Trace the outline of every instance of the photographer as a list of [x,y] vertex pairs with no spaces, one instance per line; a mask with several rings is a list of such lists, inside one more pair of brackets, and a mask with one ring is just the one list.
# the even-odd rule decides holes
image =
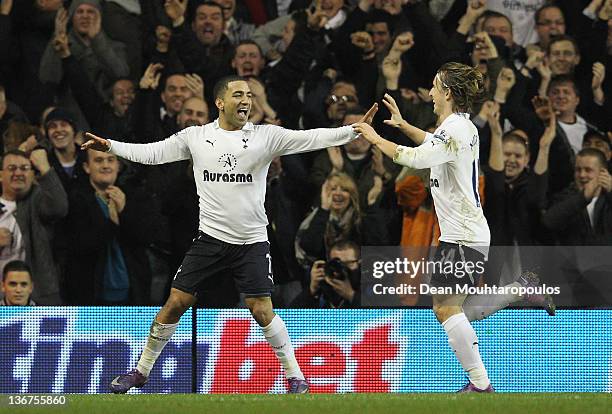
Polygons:
[[318,260],[314,262],[310,272],[310,279],[308,287],[291,303],[290,307],[299,308],[355,308],[360,307],[360,247],[352,241],[341,241],[336,243],[330,248],[328,261]]

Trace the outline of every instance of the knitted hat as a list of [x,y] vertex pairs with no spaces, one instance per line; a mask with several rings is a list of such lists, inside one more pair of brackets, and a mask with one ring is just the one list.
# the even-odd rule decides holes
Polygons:
[[69,12],[68,12],[70,19],[73,16],[76,10],[80,5],[84,4],[88,4],[92,6],[97,8],[101,13],[102,10],[100,0],[73,0],[70,5]]
[[75,132],[77,131],[76,124],[74,119],[71,113],[66,109],[61,107],[57,107],[49,113],[45,119],[44,124],[45,130],[46,132],[48,128],[48,124],[52,121],[58,120],[62,120],[69,123],[72,127]]

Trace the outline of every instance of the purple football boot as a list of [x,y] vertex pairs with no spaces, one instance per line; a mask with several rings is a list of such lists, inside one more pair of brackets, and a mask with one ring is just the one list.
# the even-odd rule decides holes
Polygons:
[[302,379],[294,378],[288,378],[287,380],[289,384],[289,388],[288,393],[295,394],[302,394],[309,393],[310,389],[309,390],[309,385],[307,381]]
[[459,393],[494,393],[495,391],[491,384],[485,389],[480,389],[475,386],[469,381],[463,388],[456,392]]
[[133,387],[140,388],[144,386],[147,383],[148,379],[136,369],[133,369],[126,374],[120,375],[114,378],[110,385],[110,389],[113,393],[118,394],[124,394]]
[[[537,294],[525,294],[524,299],[530,304],[534,306],[542,307],[551,316],[555,316],[556,307],[551,296],[548,294]],[[537,274],[533,272],[529,271],[524,271],[518,281],[522,286],[527,288],[529,287],[536,288],[541,285],[540,280]]]

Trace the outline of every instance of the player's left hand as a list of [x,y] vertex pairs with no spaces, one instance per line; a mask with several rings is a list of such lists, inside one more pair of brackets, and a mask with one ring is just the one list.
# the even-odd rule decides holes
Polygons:
[[378,103],[374,103],[370,109],[367,112],[360,120],[358,123],[362,123],[371,124],[373,119],[375,115],[378,110]]
[[609,173],[605,168],[602,168],[599,174],[598,178],[598,182],[601,187],[607,192],[612,192],[612,177]]
[[351,285],[349,280],[345,279],[340,279],[330,278],[329,276],[325,276],[325,280],[334,290],[337,293],[343,298],[349,302],[353,300],[355,292]]
[[357,133],[361,134],[366,140],[375,145],[382,139],[370,125],[361,121],[360,123],[353,124],[353,130]]

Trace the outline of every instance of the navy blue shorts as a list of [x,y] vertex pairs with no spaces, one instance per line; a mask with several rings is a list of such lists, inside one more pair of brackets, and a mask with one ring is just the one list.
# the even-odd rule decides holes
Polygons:
[[270,296],[274,286],[271,263],[270,248],[268,241],[251,244],[239,245],[226,243],[210,236],[200,231],[197,237],[193,242],[176,274],[172,283],[172,287],[195,296],[199,290],[212,287],[218,277],[232,277],[238,291],[248,297],[263,297]]
[[[484,267],[485,261],[484,254],[472,248],[451,243],[441,241],[435,252],[434,259],[435,267],[431,277],[431,286],[438,287],[457,286],[459,285],[471,287],[476,286],[484,272]],[[439,262],[442,266],[437,266]]]

